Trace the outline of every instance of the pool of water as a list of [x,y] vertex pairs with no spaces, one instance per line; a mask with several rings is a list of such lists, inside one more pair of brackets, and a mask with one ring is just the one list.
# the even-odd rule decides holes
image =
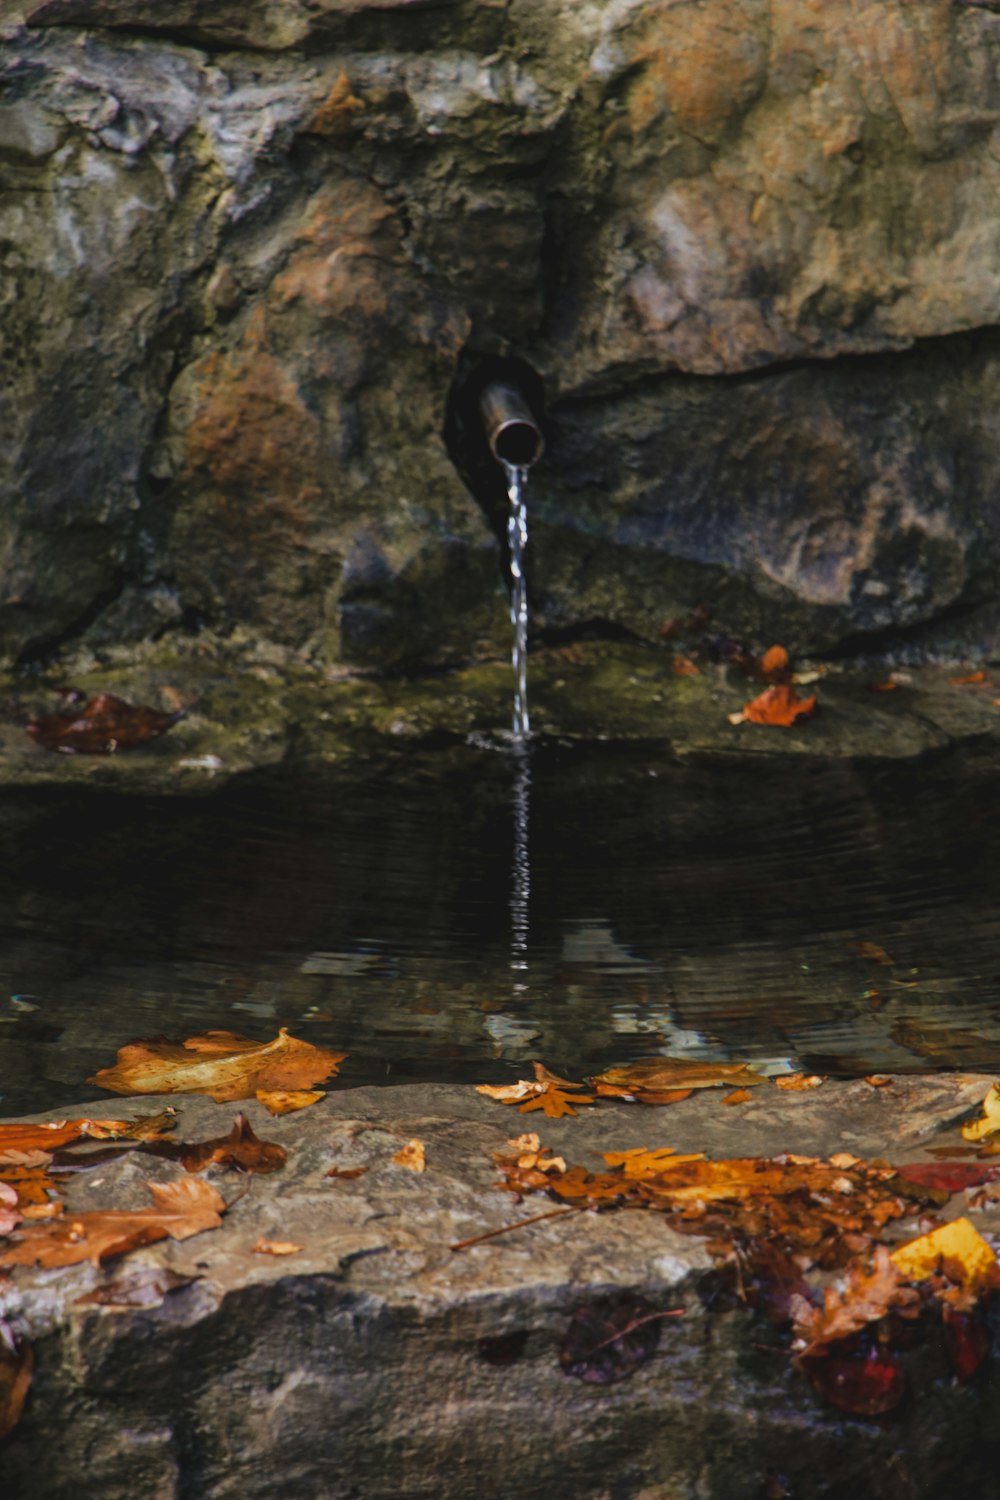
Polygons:
[[84,1081],[128,1040],[222,1028],[265,1041],[283,1024],[296,1035],[348,1051],[343,1081],[500,1081],[522,1075],[530,1057],[572,1077],[654,1052],[840,1074],[1000,1067],[1000,780],[970,760],[943,759],[916,767],[859,767],[804,759],[676,766],[651,749],[537,742],[526,760],[498,746],[452,745],[399,757],[351,775],[236,783],[209,800],[172,802],[78,794],[11,798],[0,804],[0,956],[0,1110],[9,1115],[104,1096]]

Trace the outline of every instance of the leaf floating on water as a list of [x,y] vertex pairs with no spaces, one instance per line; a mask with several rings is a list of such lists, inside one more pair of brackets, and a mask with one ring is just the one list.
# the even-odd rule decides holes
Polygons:
[[644,1299],[631,1293],[617,1298],[581,1307],[574,1314],[559,1351],[559,1362],[564,1373],[588,1383],[606,1385],[625,1379],[654,1357],[659,1344],[663,1318],[680,1315],[680,1311],[661,1312]]
[[744,705],[743,713],[748,721],[756,724],[789,727],[812,716],[817,706],[815,694],[801,700],[790,683],[778,683],[769,687],[757,697]]
[[694,1089],[717,1087],[748,1088],[767,1082],[766,1077],[744,1064],[725,1064],[659,1056],[611,1067],[587,1080],[600,1094],[614,1096],[645,1104],[670,1104],[684,1098]]
[[325,1097],[325,1092],[321,1090],[274,1090],[270,1091],[258,1089],[255,1096],[273,1116],[278,1116],[308,1107]]
[[219,1226],[227,1205],[215,1188],[203,1179],[190,1177],[166,1184],[146,1182],[156,1206],[152,1209],[135,1211],[90,1211],[18,1228],[12,1243],[0,1252],[0,1265],[36,1265],[48,1268],[65,1266],[90,1261],[96,1265],[108,1258],[168,1237],[180,1240]]
[[257,1091],[295,1091],[323,1081],[335,1073],[347,1053],[335,1053],[291,1037],[284,1027],[273,1041],[263,1044],[226,1031],[213,1031],[178,1044],[163,1040],[134,1043],[119,1049],[116,1065],[99,1072],[86,1081],[120,1094],[174,1093],[197,1093],[207,1095],[222,1103],[254,1097]]
[[101,693],[88,700],[82,708],[49,714],[26,725],[26,732],[46,749],[68,753],[106,754],[140,745],[162,734],[182,717],[184,710],[164,714],[145,705],[135,705],[110,693]]
[[4,1439],[19,1422],[32,1379],[34,1366],[34,1356],[31,1344],[22,1338],[15,1336],[6,1323],[1,1323],[0,1328],[0,1442]]
[[424,1172],[426,1168],[424,1143],[419,1138],[414,1138],[392,1156],[394,1163],[411,1171],[419,1173]]
[[178,1273],[167,1267],[144,1267],[134,1271],[123,1272],[104,1284],[75,1299],[75,1305],[101,1306],[111,1311],[128,1311],[135,1308],[151,1308],[160,1306],[168,1295],[189,1285],[199,1278]]

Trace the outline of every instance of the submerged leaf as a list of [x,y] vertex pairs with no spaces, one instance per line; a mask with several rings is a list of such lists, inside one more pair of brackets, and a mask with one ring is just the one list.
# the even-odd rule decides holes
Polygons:
[[12,1243],[0,1252],[0,1265],[37,1265],[48,1268],[76,1264],[88,1260],[97,1265],[110,1257],[170,1236],[180,1241],[208,1229],[219,1228],[226,1205],[217,1190],[203,1179],[190,1177],[166,1184],[146,1182],[155,1204],[153,1209],[134,1211],[92,1211],[19,1227]]
[[906,1393],[906,1379],[899,1352],[863,1341],[859,1344],[849,1341],[818,1356],[803,1357],[798,1362],[799,1367],[819,1394],[835,1408],[856,1416],[869,1417],[885,1415],[897,1407]]
[[619,1297],[579,1308],[574,1314],[559,1351],[559,1361],[564,1373],[588,1383],[606,1385],[625,1379],[653,1357],[659,1344],[663,1317],[677,1314],[660,1312],[644,1299],[633,1294],[625,1294]]
[[128,1311],[135,1308],[151,1308],[160,1306],[168,1295],[191,1284],[199,1278],[178,1273],[167,1267],[151,1266],[120,1274],[89,1292],[75,1299],[75,1304],[100,1306],[112,1311]]
[[108,753],[142,744],[162,734],[182,717],[184,710],[165,714],[144,705],[134,705],[110,693],[101,693],[90,699],[81,708],[47,715],[26,725],[26,732],[46,749],[68,753]]
[[940,1271],[953,1282],[978,1294],[1000,1288],[1000,1270],[995,1253],[966,1217],[961,1217],[901,1246],[891,1252],[891,1260],[898,1274],[912,1281],[925,1280]]
[[226,1031],[213,1031],[178,1044],[163,1040],[133,1043],[120,1049],[115,1066],[100,1071],[87,1081],[120,1094],[201,1093],[221,1103],[254,1097],[257,1091],[296,1090],[326,1080],[348,1054],[334,1052],[291,1037],[284,1027],[273,1041],[263,1044]]
[[34,1354],[30,1343],[8,1332],[6,1325],[2,1325],[5,1336],[0,1338],[0,1442],[4,1439],[19,1422],[31,1382],[34,1368]]

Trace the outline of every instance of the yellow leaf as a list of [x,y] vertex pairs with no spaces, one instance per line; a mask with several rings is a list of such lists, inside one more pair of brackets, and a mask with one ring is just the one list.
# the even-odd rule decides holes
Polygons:
[[413,1138],[393,1156],[393,1162],[413,1172],[423,1172],[425,1168],[425,1157],[424,1144],[419,1138]]
[[325,1097],[325,1092],[321,1090],[259,1090],[255,1091],[257,1098],[271,1114],[277,1116],[305,1108]]
[[891,1257],[899,1272],[909,1280],[924,1280],[940,1270],[954,1282],[978,1291],[1000,1286],[1000,1268],[993,1250],[968,1219],[961,1217],[893,1250]]
[[675,1154],[672,1148],[660,1148],[649,1150],[635,1148],[621,1152],[601,1153],[609,1166],[622,1166],[624,1178],[641,1179],[658,1175],[668,1168],[672,1168],[680,1163],[705,1160],[705,1153],[681,1155]]
[[265,1236],[260,1236],[252,1248],[252,1253],[266,1254],[274,1256],[283,1256],[298,1253],[303,1249],[303,1245],[292,1242],[272,1240]]
[[1000,1082],[994,1082],[984,1099],[982,1104],[983,1114],[978,1120],[967,1123],[961,1127],[961,1134],[964,1139],[971,1141],[980,1141],[1000,1130]]
[[132,1043],[120,1049],[114,1066],[100,1071],[86,1081],[115,1092],[133,1095],[155,1093],[201,1093],[223,1103],[253,1097],[259,1088],[265,1092],[293,1090],[322,1081],[334,1074],[347,1053],[335,1053],[294,1038],[282,1027],[274,1040],[263,1044],[222,1030],[184,1040],[182,1044],[158,1041]]

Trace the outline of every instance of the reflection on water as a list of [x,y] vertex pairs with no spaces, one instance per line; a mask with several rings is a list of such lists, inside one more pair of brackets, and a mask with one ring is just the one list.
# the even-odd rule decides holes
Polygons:
[[211,802],[175,804],[86,796],[0,804],[4,857],[0,881],[0,1109],[9,1114],[101,1095],[82,1081],[134,1037],[225,1028],[265,1040],[282,1023],[302,1037],[350,1051],[343,1079],[503,1081],[533,1056],[570,1077],[654,1052],[847,1074],[931,1068],[991,1069],[1000,1066],[1000,851],[995,837],[1000,781],[945,762],[900,772],[805,762],[676,767],[639,752],[541,744],[531,747],[530,871],[516,872],[519,756],[469,745],[409,759],[352,780],[233,786]]

